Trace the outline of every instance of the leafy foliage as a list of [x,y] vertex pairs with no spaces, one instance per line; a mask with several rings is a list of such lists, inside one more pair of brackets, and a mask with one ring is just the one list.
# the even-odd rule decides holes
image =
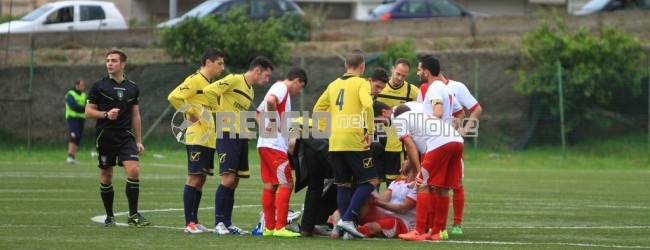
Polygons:
[[204,18],[190,18],[174,26],[161,29],[162,46],[167,54],[174,59],[179,59],[197,62],[205,49],[213,47],[222,49],[226,54],[226,64],[236,69],[247,69],[251,60],[258,55],[263,55],[269,58],[276,64],[281,64],[288,61],[288,50],[284,44],[287,39],[282,35],[283,29],[283,23],[281,19],[271,19],[264,21],[251,20],[245,15],[243,7],[229,12],[226,17],[211,16]]
[[[564,108],[567,133],[575,132],[579,125],[594,124],[607,128],[611,123],[611,119],[601,115],[603,111],[613,110],[608,106],[613,104],[613,94],[627,93],[630,97],[641,92],[641,79],[644,73],[643,61],[645,55],[639,42],[616,26],[606,26],[600,29],[598,34],[591,34],[587,28],[581,28],[571,32],[560,17],[556,15],[553,15],[533,31],[524,36],[524,42],[527,48],[526,54],[535,67],[529,72],[519,71],[520,79],[516,86],[516,90],[526,95],[535,96],[539,101],[542,107],[542,112],[553,117],[559,117],[558,63],[561,64],[564,102]],[[547,126],[555,131],[560,126]],[[558,123],[559,118],[552,122]]]
[[396,59],[400,58],[404,58],[408,60],[411,65],[409,73],[405,81],[418,85],[420,81],[416,75],[417,69],[417,56],[415,52],[415,45],[413,39],[407,39],[396,43],[388,47],[382,51],[377,60],[377,65],[386,69],[390,71]]

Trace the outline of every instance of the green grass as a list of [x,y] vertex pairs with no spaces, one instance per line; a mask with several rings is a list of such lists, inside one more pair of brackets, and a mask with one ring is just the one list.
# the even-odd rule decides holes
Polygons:
[[[186,176],[185,157],[183,146],[157,141],[146,143],[147,151],[141,160],[141,181],[140,210],[154,225],[148,228],[132,228],[121,226],[114,228],[105,228],[91,218],[103,219],[103,209],[98,190],[98,172],[95,161],[90,156],[88,148],[83,147],[77,157],[81,164],[72,166],[65,164],[65,148],[37,147],[29,154],[22,148],[6,148],[0,152],[0,249],[177,249],[181,248],[258,249],[414,249],[418,248],[473,249],[539,249],[650,248],[650,213],[648,151],[643,136],[604,141],[596,140],[573,146],[563,153],[556,147],[539,147],[520,152],[467,149],[465,155],[466,173],[465,184],[467,201],[463,227],[465,235],[445,242],[406,242],[398,240],[358,240],[348,241],[319,238],[282,239],[245,236],[185,235],[181,230],[184,223],[182,208],[182,191]],[[233,220],[237,225],[250,230],[255,226],[260,210],[261,183],[257,155],[251,150],[252,178],[241,182],[236,194],[236,207]],[[207,225],[213,224],[214,191],[218,183],[218,177],[210,177],[206,183],[199,218]],[[114,183],[116,191],[115,202],[118,223],[125,223],[127,207],[124,191],[125,176],[122,169],[116,169]],[[298,211],[304,195],[303,191],[292,196],[291,208]]]

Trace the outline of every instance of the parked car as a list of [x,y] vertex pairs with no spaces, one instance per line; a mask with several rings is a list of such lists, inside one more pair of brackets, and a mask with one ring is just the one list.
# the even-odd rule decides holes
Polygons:
[[635,10],[650,9],[650,0],[591,0],[581,8],[572,13],[575,15],[586,15],[598,12],[603,12],[625,10]]
[[77,31],[92,30],[124,30],[129,28],[124,17],[113,2],[95,1],[60,1],[45,4],[27,14],[20,19],[0,24],[0,33],[20,33],[43,32]]
[[406,19],[429,18],[459,17],[474,16],[478,14],[467,10],[453,0],[398,0],[390,2],[386,2],[371,10],[368,20],[379,20],[383,21],[395,19]]
[[182,21],[190,17],[195,17],[202,18],[209,15],[225,16],[230,10],[240,7],[245,6],[247,15],[250,19],[259,20],[266,20],[272,17],[280,17],[286,14],[297,14],[304,15],[303,10],[294,2],[290,0],[208,0],[195,7],[180,17],[172,19],[157,25],[158,28],[169,27],[173,26]]

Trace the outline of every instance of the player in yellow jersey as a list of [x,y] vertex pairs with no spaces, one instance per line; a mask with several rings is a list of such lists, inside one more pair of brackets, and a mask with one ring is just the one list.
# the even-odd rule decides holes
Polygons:
[[[391,107],[395,107],[403,103],[416,100],[419,93],[418,87],[407,82],[406,79],[411,67],[409,61],[403,58],[399,58],[395,62],[392,68],[392,74],[386,87],[382,92],[378,94],[375,100],[385,103]],[[395,130],[391,133],[387,133],[387,142],[384,153],[381,160],[383,162],[382,166],[378,166],[379,175],[379,179],[385,181],[387,187],[390,182],[400,176],[399,170],[404,157],[402,144],[395,135]]]
[[[370,94],[370,85],[367,80],[361,77],[365,69],[365,59],[361,50],[353,50],[346,58],[345,63],[346,73],[332,82],[318,100],[315,105],[313,112],[330,112],[332,121],[331,134],[329,141],[329,147],[331,162],[334,168],[335,182],[338,186],[337,193],[337,202],[343,218],[336,224],[339,229],[360,238],[366,237],[357,231],[355,223],[363,205],[377,184],[377,173],[373,166],[371,154],[369,148],[371,141],[371,135],[373,131],[373,120],[374,114],[372,104],[372,98]],[[352,192],[352,183],[353,179],[357,184],[356,189]],[[319,129],[324,129],[319,122]]]
[[[242,74],[231,74],[209,85],[202,90],[208,102],[210,107],[217,110],[217,137],[216,141],[220,167],[221,182],[215,194],[215,224],[214,233],[219,235],[224,234],[249,234],[249,233],[232,224],[231,218],[234,205],[234,193],[240,178],[249,178],[248,147],[248,138],[241,138],[240,133],[247,131],[240,131],[239,125],[240,112],[248,111],[254,97],[253,85],[262,85],[268,82],[274,67],[273,63],[266,57],[258,56],[250,63],[248,71]],[[230,126],[219,127],[219,123],[234,123],[234,132]]]
[[[202,195],[202,189],[206,180],[206,175],[214,175],[214,156],[216,145],[216,140],[214,128],[214,121],[211,116],[214,111],[208,106],[208,101],[202,93],[203,88],[209,85],[211,80],[221,74],[224,69],[224,52],[215,47],[204,52],[199,70],[188,77],[168,95],[168,101],[177,110],[185,110],[186,119],[194,124],[185,131],[185,140],[188,163],[188,177],[184,188],[183,199],[186,224],[184,231],[188,233],[202,233],[211,231],[198,222],[198,210]],[[202,117],[207,113],[208,119]]]

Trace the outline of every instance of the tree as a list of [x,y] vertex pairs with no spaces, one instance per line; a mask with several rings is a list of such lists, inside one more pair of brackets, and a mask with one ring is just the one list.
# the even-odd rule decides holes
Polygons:
[[188,60],[194,62],[198,62],[201,55],[208,48],[215,47],[223,50],[226,54],[226,65],[236,69],[247,69],[251,60],[260,54],[269,58],[276,64],[281,64],[288,61],[288,48],[285,44],[286,38],[282,35],[283,19],[270,19],[266,21],[251,20],[246,15],[242,7],[229,12],[226,17],[212,16],[201,18],[190,18],[174,26],[161,29],[162,46],[167,54],[174,59]]
[[[622,91],[632,95],[640,93],[640,85],[644,72],[644,68],[641,63],[645,57],[641,45],[634,37],[615,26],[606,26],[602,28],[595,34],[590,33],[587,28],[580,28],[572,32],[567,27],[561,18],[553,14],[532,32],[525,34],[524,41],[526,48],[526,54],[534,66],[530,72],[519,71],[520,78],[515,88],[519,92],[538,99],[542,113],[558,119],[553,119],[554,124],[559,124],[558,88],[557,63],[561,64],[562,74],[566,131],[570,136],[579,126],[596,125],[602,128],[607,127],[611,124],[611,118],[601,115],[603,111],[612,111],[613,94]],[[540,126],[555,132],[560,125],[555,126]],[[558,134],[543,130],[537,130],[543,134]]]

